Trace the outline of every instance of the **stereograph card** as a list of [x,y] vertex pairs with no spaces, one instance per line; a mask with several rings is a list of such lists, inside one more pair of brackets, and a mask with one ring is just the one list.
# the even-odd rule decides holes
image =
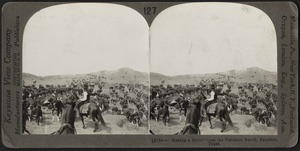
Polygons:
[[298,59],[299,54],[298,43],[298,8],[295,2],[265,2],[93,2],[89,3],[71,2],[8,2],[2,5],[2,28],[1,87],[2,143],[9,148],[35,148],[68,147],[75,148],[166,147],[173,148],[224,147],[287,148],[295,146],[298,142]]

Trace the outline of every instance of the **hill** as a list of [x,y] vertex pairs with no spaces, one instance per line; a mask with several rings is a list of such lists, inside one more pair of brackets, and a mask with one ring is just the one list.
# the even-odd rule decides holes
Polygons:
[[38,76],[31,74],[27,73],[23,73],[23,79],[26,85],[32,84],[35,80],[37,85],[41,84],[44,85],[48,84],[53,85],[70,85],[72,81],[88,80],[88,81],[92,82],[96,82],[101,81],[99,82],[114,83],[120,83],[141,84],[148,85],[149,81],[149,78],[148,73],[141,72],[133,70],[129,68],[123,68],[111,71],[105,70],[97,72],[85,74],[65,75],[40,76]]
[[205,74],[181,75],[173,76],[169,76],[157,73],[150,72],[150,79],[148,73],[136,71],[129,68],[123,68],[111,71],[107,70],[86,74],[64,75],[42,76],[38,76],[31,74],[27,73],[23,73],[23,78],[25,85],[32,84],[36,80],[36,84],[40,84],[47,85],[45,84],[62,85],[69,85],[73,81],[78,81],[84,79],[93,82],[99,81],[109,83],[120,83],[141,84],[148,85],[151,80],[151,85],[163,84],[198,84],[201,80],[212,79],[222,81],[229,81],[241,83],[249,82],[252,83],[270,83],[277,84],[277,74],[257,67],[254,67],[243,70],[232,70],[224,72]]
[[251,67],[253,68],[248,68],[244,70],[232,70],[224,72],[205,74],[184,75],[170,76],[166,76],[161,74],[155,73],[151,73],[151,83],[153,85],[161,84],[162,82],[165,84],[198,84],[200,81],[208,79],[212,79],[222,81],[229,81],[241,83],[246,83],[244,82],[253,83],[270,83],[277,84],[277,73],[268,71],[257,67]]

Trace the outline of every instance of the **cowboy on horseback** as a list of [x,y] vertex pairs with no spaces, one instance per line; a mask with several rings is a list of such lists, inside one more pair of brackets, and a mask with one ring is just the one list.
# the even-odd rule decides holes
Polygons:
[[88,85],[86,85],[88,84],[84,85],[83,98],[82,98],[78,100],[79,102],[77,106],[78,111],[80,112],[80,107],[85,104],[88,103],[89,103],[90,99],[90,93],[88,91]]
[[201,112],[203,117],[206,117],[207,115],[207,113],[206,108],[210,105],[214,103],[216,103],[217,99],[217,95],[215,91],[215,86],[216,85],[212,84],[210,86],[211,91],[209,96],[210,96],[209,98],[201,102],[201,107],[200,112]]

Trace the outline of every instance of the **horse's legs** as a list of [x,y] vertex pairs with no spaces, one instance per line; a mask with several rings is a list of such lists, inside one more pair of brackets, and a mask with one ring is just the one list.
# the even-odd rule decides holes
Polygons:
[[220,120],[222,123],[222,127],[221,132],[224,132],[226,129],[226,121],[224,115],[219,115]]
[[105,122],[101,114],[101,111],[98,115],[98,123],[100,121],[103,126],[106,126]]
[[179,109],[179,122],[183,121],[182,120],[181,113],[181,109]]
[[99,126],[98,122],[99,122],[97,115],[93,115],[92,113],[91,117],[92,115],[92,121],[93,119],[95,126],[94,124],[94,128],[93,132],[96,132],[98,128],[98,124]]
[[267,127],[270,127],[271,123],[269,117],[268,119],[267,117],[266,122]]
[[203,118],[200,114],[199,123],[199,128],[201,126],[203,121]]
[[85,127],[83,115],[82,113],[79,113],[79,115],[81,119],[83,126],[84,129]]
[[39,125],[39,117],[37,117],[36,120],[37,125]]
[[169,126],[169,116],[167,116],[166,119],[166,126]]
[[99,126],[98,120],[93,122],[95,123],[95,124],[93,132],[96,132],[98,130]]
[[207,114],[208,115],[208,119],[210,124],[210,128],[213,129],[212,123],[211,120],[211,116],[213,115]]
[[183,121],[181,119],[181,115],[179,111],[179,122]]
[[42,125],[45,125],[45,117],[41,117],[41,121]]
[[186,121],[186,117],[187,109],[186,107],[184,110],[184,117],[185,117],[184,121]]
[[46,123],[42,120],[44,120],[43,116],[40,116],[39,122],[40,120],[41,125],[44,125]]

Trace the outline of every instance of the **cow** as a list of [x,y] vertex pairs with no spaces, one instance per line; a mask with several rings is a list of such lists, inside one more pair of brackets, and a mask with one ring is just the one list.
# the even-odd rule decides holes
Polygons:
[[248,108],[244,106],[243,105],[240,109],[241,114],[243,115],[247,115],[251,114],[250,110]]
[[118,107],[112,107],[112,114],[115,114],[120,115],[121,114],[121,110],[118,109]]

